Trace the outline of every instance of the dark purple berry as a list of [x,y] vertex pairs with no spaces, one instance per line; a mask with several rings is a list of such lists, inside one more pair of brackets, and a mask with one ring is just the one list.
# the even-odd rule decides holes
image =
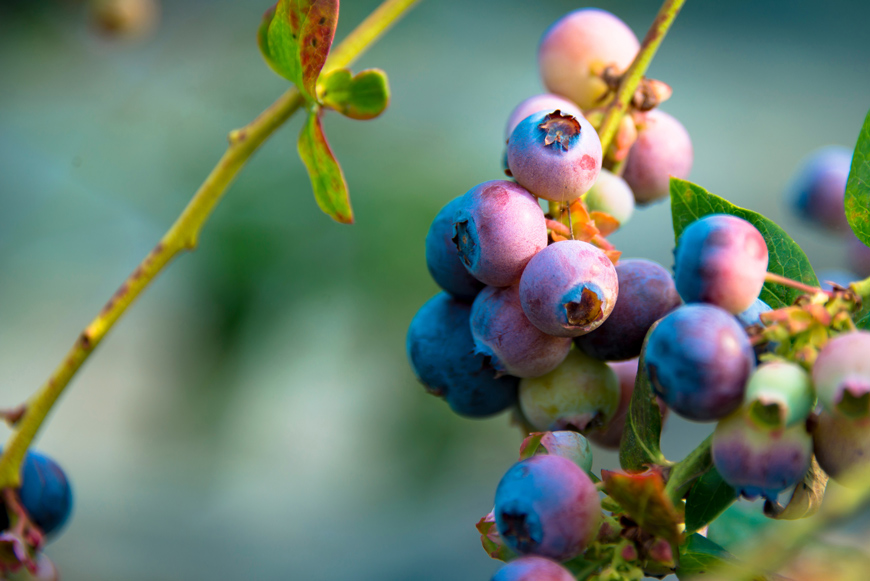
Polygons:
[[566,569],[559,564],[549,559],[532,555],[527,555],[512,561],[505,565],[492,577],[491,581],[575,581],[575,577]]
[[568,560],[582,553],[597,534],[601,513],[601,506],[597,490],[586,472],[568,459],[551,455],[539,455],[516,463],[502,478],[496,491],[494,514],[499,533],[509,547],[520,553],[540,555],[560,561]]
[[409,359],[416,375],[430,393],[443,397],[454,411],[462,416],[481,417],[498,413],[515,403],[518,381],[517,377],[503,376],[496,379],[496,371],[485,363],[484,358],[474,354],[474,344],[470,327],[471,306],[455,299],[442,292],[431,299],[418,311],[411,323],[407,337],[407,350]]
[[864,485],[859,476],[870,466],[870,418],[849,418],[837,412],[822,411],[819,415],[813,429],[814,453],[821,468],[829,475],[840,483],[851,486]]
[[645,367],[656,393],[678,414],[690,420],[707,421],[722,418],[739,407],[743,399],[746,382],[755,365],[754,353],[746,333],[734,317],[718,307],[706,305],[685,305],[664,317],[650,333],[645,353]]
[[799,168],[787,188],[795,208],[800,216],[809,222],[835,232],[849,232],[850,228],[845,214],[844,199],[847,180],[850,172],[853,151],[841,146],[826,146],[815,151],[801,161]]
[[614,309],[600,327],[575,339],[575,343],[587,354],[598,359],[613,361],[631,359],[639,356],[644,339],[652,324],[679,306],[682,302],[670,274],[665,268],[654,262],[641,259],[621,260],[615,268],[618,279],[619,296]]
[[789,428],[769,429],[758,427],[753,423],[747,421],[742,413],[738,412],[721,420],[714,431],[711,451],[714,464],[724,481],[748,498],[754,498],[760,495],[775,502],[778,493],[798,483],[804,476],[809,468],[812,454],[812,440],[803,422]]
[[634,194],[637,205],[644,205],[669,196],[670,177],[684,179],[688,177],[693,164],[693,150],[690,137],[686,129],[677,119],[657,108],[644,114],[644,120],[638,128],[638,136],[628,155],[623,176]]
[[500,372],[524,378],[541,376],[553,370],[565,359],[571,346],[571,339],[567,337],[557,337],[546,334],[532,324],[524,313],[520,303],[519,291],[517,285],[505,288],[486,287],[473,302],[471,313],[471,331],[474,338],[475,352],[484,356],[486,361]]
[[521,121],[511,134],[507,147],[508,165],[512,175],[518,183],[538,197],[557,202],[567,202],[578,198],[589,190],[598,178],[602,162],[602,153],[600,140],[593,126],[582,116],[577,117],[558,110],[535,113]]
[[530,259],[547,245],[548,238],[544,215],[536,198],[516,183],[505,181],[489,181],[474,187],[463,196],[461,203],[453,218],[453,241],[456,245],[463,264],[474,277],[491,286],[504,287],[518,282],[523,270]]
[[734,216],[723,214],[711,214],[703,217],[690,224],[681,234],[675,252],[675,270],[676,288],[686,303],[703,302],[716,305],[734,314],[741,313],[749,308],[758,296],[764,284],[768,263],[768,251],[764,239],[758,230],[747,221]]
[[426,260],[429,271],[436,283],[443,289],[458,299],[471,302],[478,293],[485,285],[470,274],[461,261],[456,245],[453,241],[453,216],[462,205],[463,197],[459,196],[440,209],[431,226],[426,237]]
[[573,337],[587,333],[603,324],[617,303],[619,289],[616,270],[611,261],[601,250],[586,242],[567,240],[552,244],[533,257],[529,262],[521,278],[519,290],[523,311],[533,324],[547,334],[562,337]]

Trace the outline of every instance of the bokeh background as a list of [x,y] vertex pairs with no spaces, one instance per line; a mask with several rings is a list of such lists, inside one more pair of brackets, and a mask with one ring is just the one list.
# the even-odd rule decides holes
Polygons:
[[[542,90],[536,72],[535,47],[545,27],[580,3],[564,0],[425,0],[361,59],[355,69],[377,66],[388,71],[394,99],[381,119],[360,123],[329,115],[325,127],[350,185],[358,223],[342,227],[318,212],[294,145],[301,119],[292,119],[250,162],[202,233],[200,250],[173,263],[123,319],[74,381],[39,438],[38,446],[61,462],[75,485],[75,517],[47,551],[69,581],[238,579],[487,580],[498,565],[483,553],[473,524],[490,510],[496,483],[517,454],[521,436],[504,415],[478,422],[460,418],[418,386],[405,359],[404,333],[416,309],[437,291],[424,266],[423,243],[430,221],[443,204],[480,182],[501,177],[502,126],[515,103]],[[175,218],[225,148],[226,132],[249,121],[288,86],[263,63],[255,44],[255,31],[268,0],[164,0],[157,30],[137,42],[112,40],[95,32],[83,1],[5,0],[0,12],[0,406],[18,404],[42,383],[85,325]],[[726,2],[688,1],[649,71],[674,87],[674,97],[662,108],[681,119],[696,145],[692,181],[778,221],[799,241],[818,269],[845,266],[843,244],[798,222],[782,199],[783,187],[801,158],[819,145],[853,145],[870,103],[870,45],[865,41],[870,4],[857,1],[737,0]],[[627,257],[645,256],[670,267],[673,240],[667,203],[642,210],[613,239]],[[657,11],[658,2],[619,0],[595,4],[619,14],[641,37]],[[664,433],[665,452],[678,459],[712,428],[671,420]],[[376,0],[354,0],[343,3],[338,39],[377,5]],[[596,468],[617,466],[614,454],[597,453]]]

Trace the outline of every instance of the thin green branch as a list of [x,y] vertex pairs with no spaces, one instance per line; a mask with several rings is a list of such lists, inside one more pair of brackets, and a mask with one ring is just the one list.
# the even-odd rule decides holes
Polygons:
[[[254,152],[303,105],[303,97],[294,87],[284,94],[245,127],[230,132],[228,148],[176,221],[155,247],[121,286],[84,331],[48,380],[26,403],[25,409],[0,457],[0,489],[20,486],[20,467],[27,450],[54,404],[81,366],[131,304],[159,273],[181,252],[195,249],[200,231],[232,182]],[[418,0],[386,0],[339,45],[333,50],[325,68],[331,69],[347,66],[374,42]]]
[[623,117],[628,110],[630,102],[658,48],[686,0],[665,0],[641,45],[638,53],[621,80],[615,96],[613,100],[608,107],[599,129],[599,134],[603,152],[607,152]]

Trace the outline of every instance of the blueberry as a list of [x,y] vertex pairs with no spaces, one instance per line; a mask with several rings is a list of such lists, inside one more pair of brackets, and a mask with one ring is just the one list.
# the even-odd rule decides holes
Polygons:
[[593,8],[588,8],[574,11],[562,17],[545,31],[538,48],[538,64],[543,83],[549,91],[567,97],[583,109],[600,106],[609,89],[599,76],[605,67],[612,66],[616,74],[624,72],[632,62],[639,48],[637,37],[623,21],[609,12]]
[[746,421],[742,413],[737,412],[721,420],[714,431],[711,451],[714,464],[724,481],[748,498],[754,498],[760,495],[775,502],[778,493],[798,483],[804,476],[809,468],[812,454],[812,440],[803,422],[789,428],[772,430],[758,427],[754,424]]
[[704,302],[716,305],[734,314],[742,313],[751,306],[763,287],[768,264],[768,251],[764,239],[758,230],[747,221],[734,216],[722,214],[711,214],[703,217],[690,224],[680,235],[675,252],[675,270],[676,288],[686,303]]
[[756,298],[748,308],[742,312],[736,315],[736,317],[742,326],[746,328],[757,325],[762,325],[761,316],[764,312],[769,312],[773,309],[766,303],[759,298]]
[[598,178],[602,163],[602,150],[598,135],[590,123],[582,116],[577,117],[557,110],[532,114],[521,121],[511,133],[507,147],[508,165],[512,175],[518,183],[538,197],[557,202],[567,202],[578,198],[589,190]]
[[522,554],[534,554],[560,561],[568,560],[582,553],[597,535],[601,512],[601,505],[596,487],[584,471],[568,459],[551,455],[539,455],[516,463],[504,476],[497,487],[494,512],[498,531],[509,547]]
[[451,201],[440,210],[429,229],[426,239],[426,261],[430,274],[438,285],[458,299],[471,302],[478,293],[485,285],[470,274],[461,261],[456,244],[452,241],[453,233],[453,217],[457,210],[461,207],[463,198],[460,196]]
[[747,380],[754,367],[754,354],[747,335],[734,317],[718,307],[707,305],[685,305],[664,317],[651,331],[645,351],[645,367],[656,393],[678,414],[688,419],[699,421],[707,421],[721,418],[737,409],[742,401]]
[[[49,535],[59,530],[66,522],[71,514],[73,499],[70,484],[62,468],[52,459],[38,452],[28,451],[23,462],[21,474],[21,486],[18,491],[20,501],[32,520],[44,534]],[[5,530],[9,526],[5,507],[0,506],[2,517],[0,524]]]
[[843,414],[853,418],[870,416],[870,331],[856,331],[833,338],[821,349],[812,369],[812,378],[821,404],[829,411],[837,410]]
[[571,115],[575,117],[583,117],[583,114],[578,106],[572,102],[562,97],[552,94],[546,93],[531,97],[521,102],[511,113],[506,124],[505,139],[507,141],[516,126],[524,119],[532,114],[544,111],[548,112],[559,110],[563,113]]
[[566,569],[556,562],[545,558],[532,555],[527,555],[512,561],[505,565],[492,577],[491,581],[575,581],[575,577]]
[[575,343],[587,354],[598,359],[612,361],[630,359],[639,356],[644,339],[653,323],[679,306],[682,302],[670,274],[665,268],[654,262],[641,259],[621,260],[615,269],[618,277],[619,296],[615,306],[607,320],[601,326],[587,334],[575,339]]
[[844,211],[844,195],[852,159],[852,151],[842,146],[826,146],[815,151],[801,161],[798,170],[792,178],[787,188],[794,208],[802,218],[811,223],[834,232],[848,232],[850,228]]
[[670,177],[684,179],[688,177],[693,163],[693,149],[689,134],[678,120],[658,109],[646,112],[644,121],[640,124],[637,139],[631,148],[626,161],[623,177],[630,187],[639,205],[644,205],[669,196]]
[[410,325],[407,337],[407,350],[409,359],[417,377],[431,393],[443,397],[454,411],[462,416],[483,417],[497,413],[512,405],[516,400],[518,379],[510,376],[496,377],[496,371],[485,365],[483,358],[474,354],[474,344],[469,323],[471,311],[470,305],[452,298],[443,291],[431,299],[418,311]]
[[543,433],[534,433],[525,438],[520,449],[520,458],[527,454],[527,446],[535,439],[539,437],[538,443],[533,455],[548,454],[560,456],[569,459],[589,474],[592,469],[593,456],[588,441],[583,435],[572,431],[550,431]]
[[521,380],[519,390],[519,402],[520,408],[527,421],[538,430],[574,430],[585,432],[607,424],[616,413],[620,397],[619,381],[614,371],[603,362],[591,358],[575,349],[570,352],[564,362],[553,371],[541,377]]
[[490,181],[478,185],[465,194],[460,205],[453,218],[453,239],[463,264],[474,277],[491,286],[504,287],[518,282],[527,262],[538,252],[547,246],[547,229],[543,212],[536,198],[518,184],[506,181]]
[[800,365],[787,361],[777,360],[764,363],[756,369],[750,377],[745,390],[744,407],[748,419],[757,423],[760,427],[775,428],[789,427],[805,421],[813,409],[816,399],[810,377]]
[[589,210],[607,213],[618,221],[621,226],[628,222],[634,210],[635,204],[634,196],[630,188],[623,178],[614,174],[608,170],[602,169],[595,183],[587,193],[584,199]]
[[[854,476],[858,476],[870,466],[870,418],[849,418],[837,412],[821,411],[813,428],[814,453],[821,468],[829,475],[840,483],[852,486],[856,485],[863,486],[864,481],[855,481]],[[850,478],[850,470],[855,471]]]
[[[638,370],[638,358],[628,360],[608,363],[609,367],[616,373],[620,387],[620,398],[616,413],[612,419],[603,426],[587,433],[589,440],[603,448],[615,450],[619,449],[629,409],[631,398],[633,394]],[[667,407],[661,398],[657,398],[663,424],[667,417]]]
[[486,361],[500,372],[524,378],[541,376],[553,370],[565,359],[571,346],[571,339],[567,337],[557,337],[546,334],[531,323],[521,308],[518,286],[505,288],[486,287],[473,302],[471,313],[471,331],[474,338],[475,352],[484,356]]
[[523,311],[533,324],[546,334],[563,337],[573,337],[587,333],[604,323],[617,303],[619,289],[616,270],[611,261],[601,250],[586,242],[570,240],[553,243],[533,257],[529,262],[520,280],[519,291]]

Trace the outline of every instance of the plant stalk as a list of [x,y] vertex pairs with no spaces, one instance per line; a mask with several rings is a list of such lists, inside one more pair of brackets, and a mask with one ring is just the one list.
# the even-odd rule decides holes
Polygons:
[[[200,231],[232,182],[254,152],[303,105],[304,99],[295,87],[285,93],[246,126],[230,132],[228,148],[176,221],[157,244],[109,300],[100,312],[80,335],[61,363],[47,381],[25,404],[25,410],[9,439],[0,458],[0,489],[20,486],[20,468],[26,452],[54,404],[81,366],[138,296],[179,253],[195,250]],[[348,66],[419,0],[386,0],[349,34],[347,38],[330,53],[324,71]]]
[[615,96],[608,106],[598,132],[602,147],[602,151],[606,154],[609,150],[612,141],[615,136],[623,117],[628,111],[631,100],[656,52],[674,20],[685,2],[685,0],[665,0],[646,35],[634,60],[623,75]]

